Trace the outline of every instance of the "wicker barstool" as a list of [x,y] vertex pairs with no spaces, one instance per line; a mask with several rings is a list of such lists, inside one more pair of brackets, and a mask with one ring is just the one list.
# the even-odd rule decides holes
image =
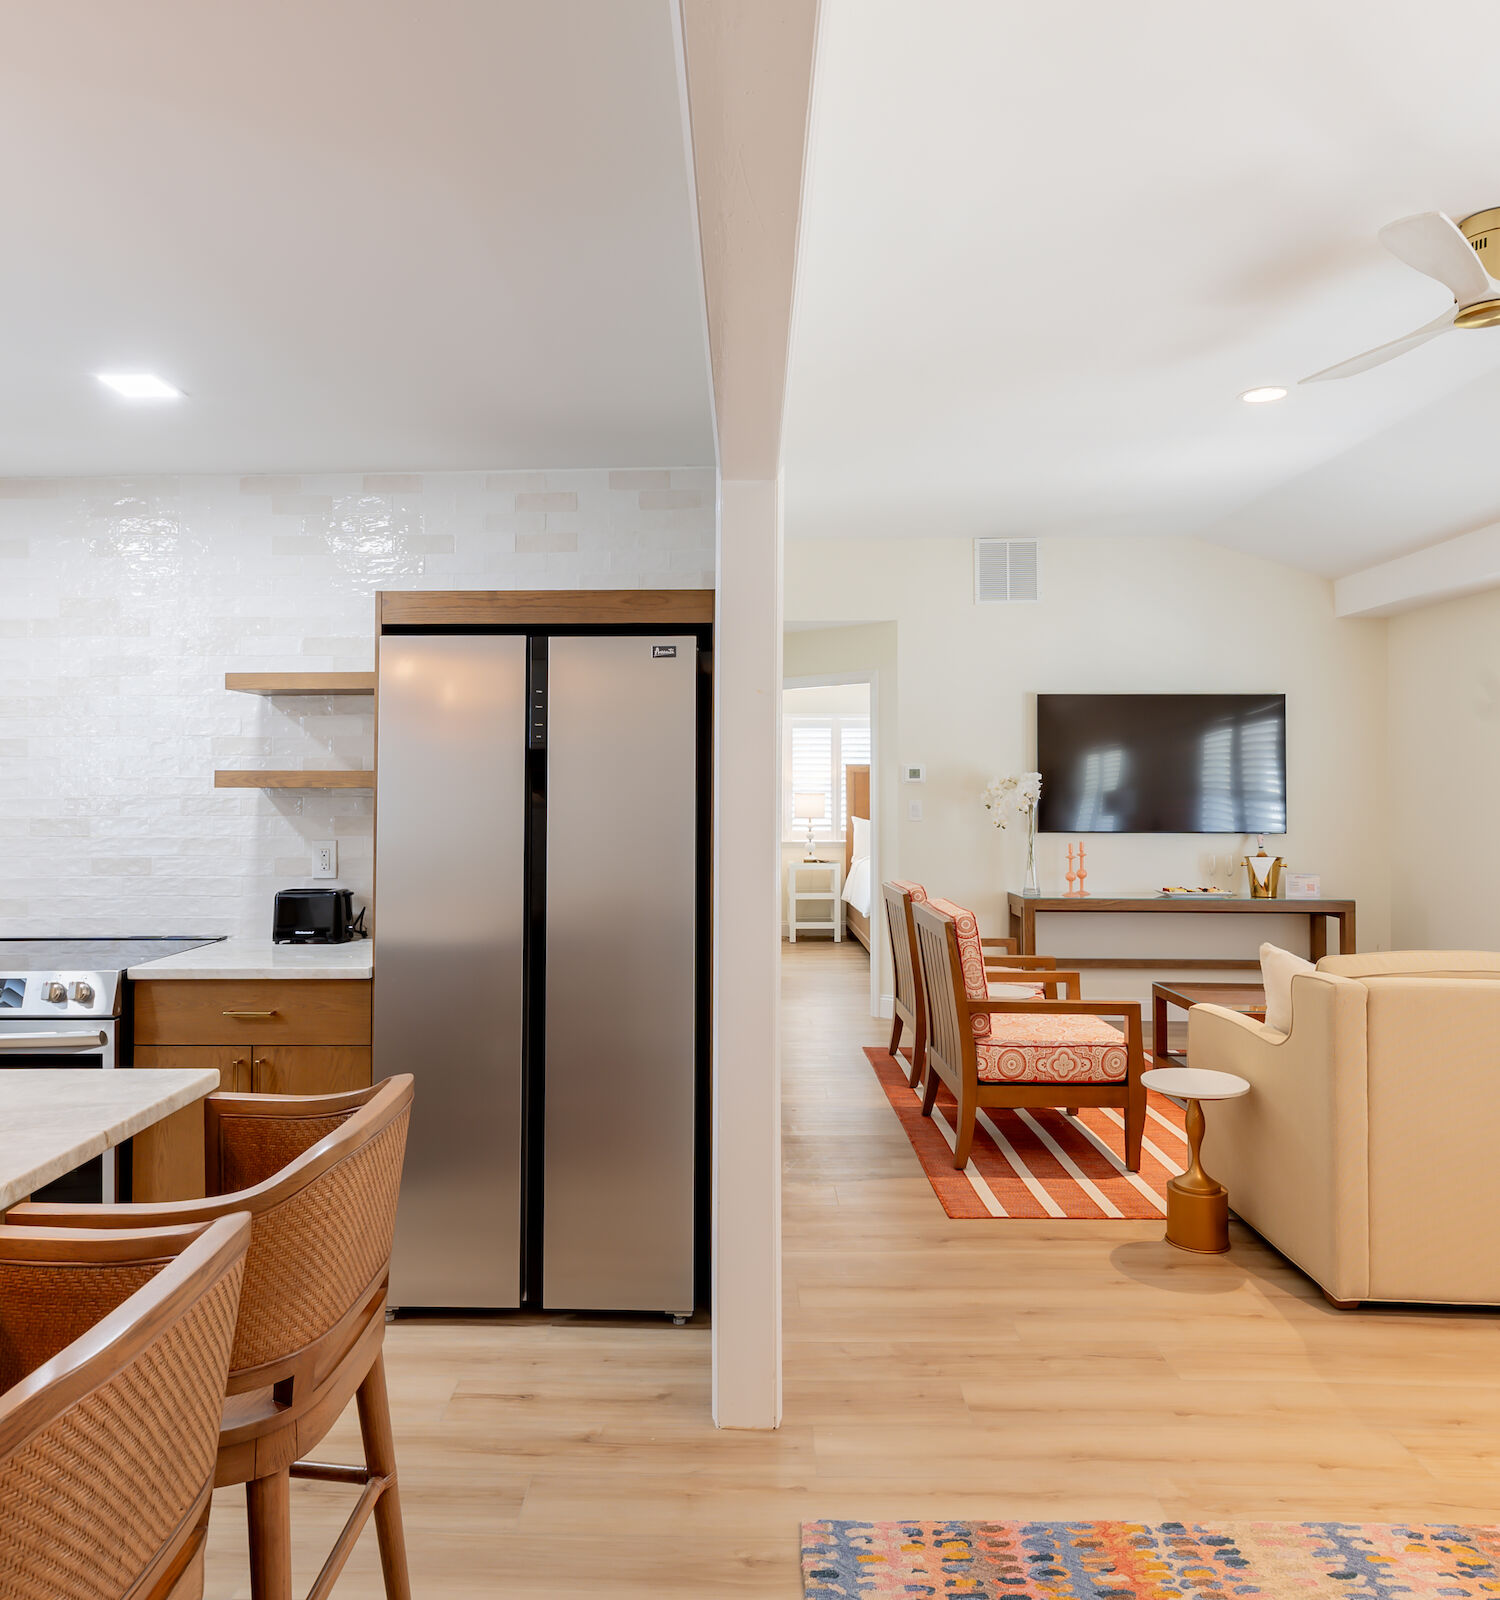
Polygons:
[[[7,1214],[10,1225],[139,1227],[200,1222],[234,1210],[250,1212],[252,1229],[219,1442],[214,1485],[245,1484],[249,1517],[251,1587],[254,1600],[291,1600],[289,1479],[293,1476],[358,1485],[362,1493],[307,1598],[322,1600],[330,1593],[366,1520],[374,1516],[388,1600],[411,1600],[383,1360],[384,1315],[394,1223],[412,1095],[412,1077],[401,1074],[366,1090],[328,1096],[210,1095],[206,1103],[208,1199],[112,1207],[23,1204]],[[355,1396],[366,1460],[363,1468],[299,1460],[320,1441]]]
[[203,1552],[223,1401],[250,1234],[249,1217],[238,1213],[199,1227],[117,1232],[0,1229],[0,1535],[0,1600],[202,1600]]

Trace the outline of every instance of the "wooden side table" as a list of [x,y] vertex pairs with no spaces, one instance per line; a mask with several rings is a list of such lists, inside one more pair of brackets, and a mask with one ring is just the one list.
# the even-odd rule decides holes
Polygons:
[[1264,1020],[1265,995],[1263,985],[1252,983],[1190,983],[1165,982],[1152,984],[1153,1022],[1151,1054],[1154,1062],[1163,1067],[1188,1065],[1186,1056],[1168,1051],[1168,1006],[1189,1010],[1196,1004],[1212,1004]]
[[[842,942],[841,900],[843,869],[842,863],[836,860],[798,861],[790,862],[787,869],[787,890],[789,942],[796,943],[798,930],[831,931],[835,942]],[[800,917],[800,902],[809,901],[830,901],[829,919],[825,920],[807,920]],[[799,873],[818,873],[826,873],[830,882],[827,888],[799,889]]]
[[1201,1101],[1237,1098],[1249,1092],[1250,1084],[1238,1075],[1203,1069],[1172,1067],[1146,1071],[1140,1081],[1148,1089],[1187,1101],[1186,1130],[1189,1146],[1188,1169],[1169,1181],[1166,1240],[1176,1247],[1200,1253],[1222,1253],[1229,1250],[1227,1190],[1204,1172],[1199,1158],[1205,1125]]

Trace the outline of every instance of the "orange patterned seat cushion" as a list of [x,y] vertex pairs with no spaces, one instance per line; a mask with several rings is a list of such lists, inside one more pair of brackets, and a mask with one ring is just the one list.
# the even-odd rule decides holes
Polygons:
[[1121,1032],[1099,1018],[1078,1014],[995,1014],[990,1037],[976,1042],[979,1081],[990,1083],[1092,1083],[1125,1081],[1128,1069],[1127,1040]]
[[[960,960],[967,999],[982,1000],[989,998],[982,945],[976,915],[946,899],[934,898],[928,901],[929,908],[953,922],[956,930]],[[971,1018],[972,1031],[977,1041],[985,1039],[991,1035],[991,1019],[986,1013],[976,1013]]]

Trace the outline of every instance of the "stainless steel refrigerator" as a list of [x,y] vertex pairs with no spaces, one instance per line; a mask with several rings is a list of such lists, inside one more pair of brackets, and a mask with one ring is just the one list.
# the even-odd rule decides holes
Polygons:
[[414,1072],[416,1091],[392,1268],[391,1305],[660,1311],[685,1316],[694,1306],[702,1038],[704,861],[699,836],[705,793],[706,641],[696,634],[589,633],[384,633],[379,658],[374,1047],[376,1076]]

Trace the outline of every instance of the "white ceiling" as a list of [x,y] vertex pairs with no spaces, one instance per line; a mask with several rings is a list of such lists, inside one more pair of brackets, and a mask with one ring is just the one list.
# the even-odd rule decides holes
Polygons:
[[[1491,466],[1500,418],[1500,331],[1459,332],[1365,375],[1296,390],[1295,379],[1415,328],[1452,303],[1445,290],[1387,256],[1374,237],[1383,222],[1429,208],[1460,216],[1500,203],[1500,124],[1479,65],[1500,55],[1500,9],[1482,0],[1269,0],[1233,8],[1187,0],[925,0],[824,0],[785,432],[788,535],[1193,534],[1334,575],[1500,517],[1500,473]],[[1245,406],[1238,392],[1272,382],[1294,388],[1281,404]]]
[[[691,219],[669,0],[128,0],[0,0],[0,120],[6,241],[0,264],[0,474],[702,464],[713,460],[697,251]],[[92,374],[149,369],[188,391],[186,402],[132,405],[107,393]]]

